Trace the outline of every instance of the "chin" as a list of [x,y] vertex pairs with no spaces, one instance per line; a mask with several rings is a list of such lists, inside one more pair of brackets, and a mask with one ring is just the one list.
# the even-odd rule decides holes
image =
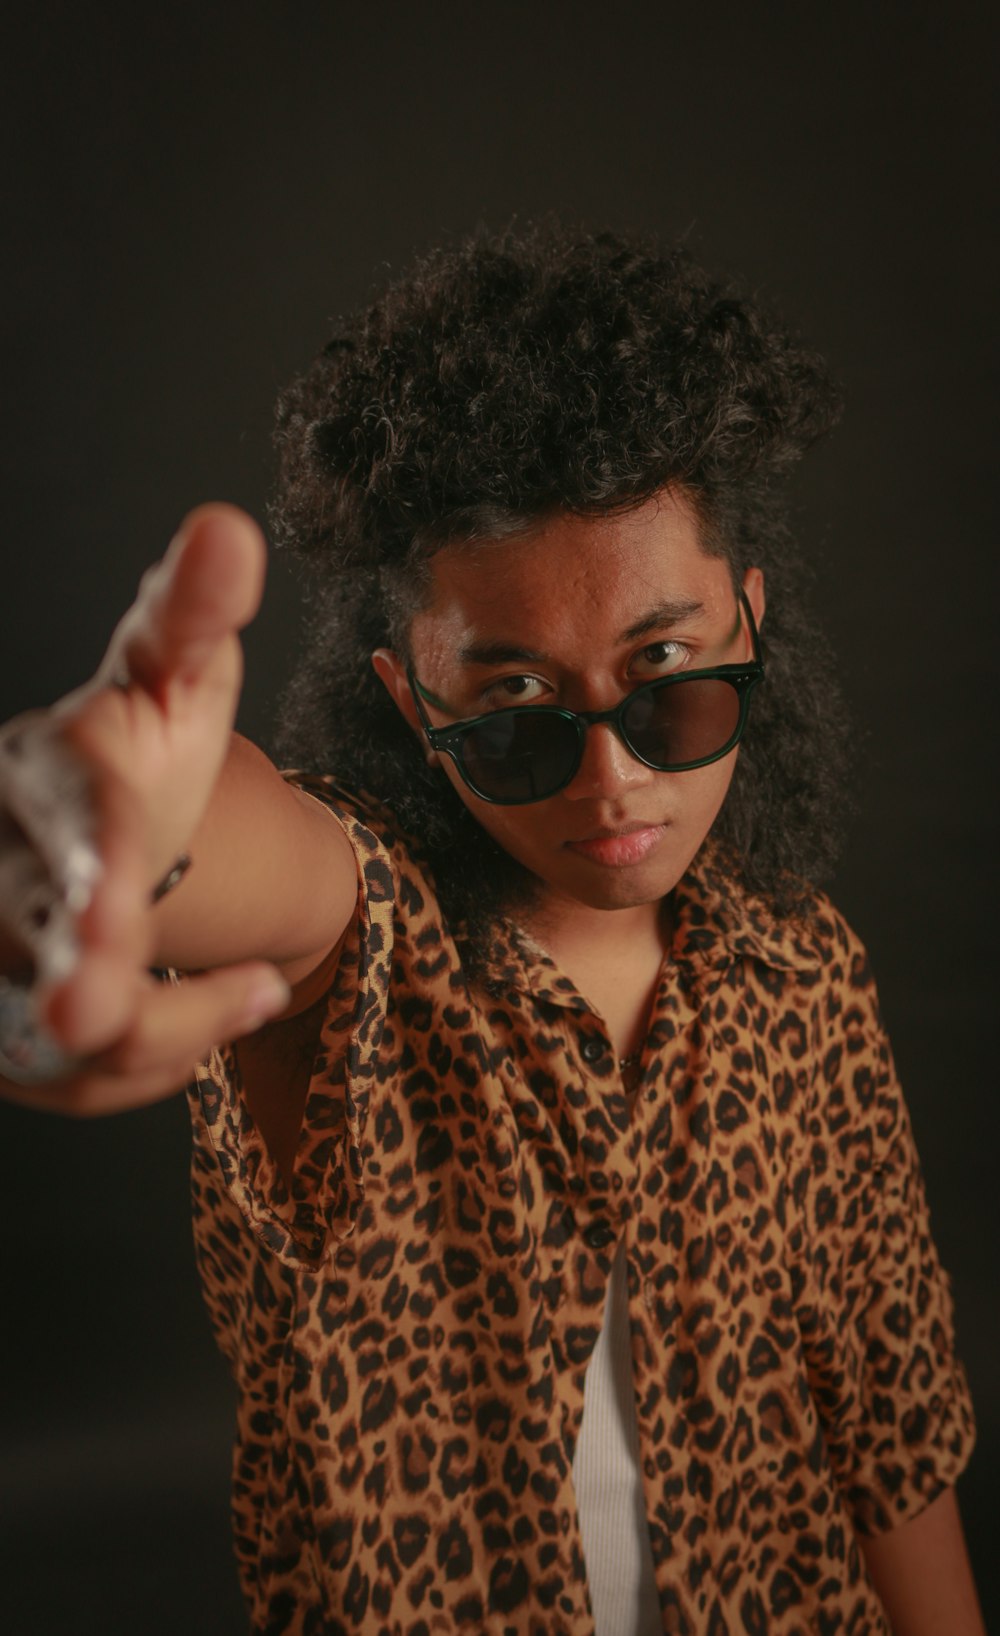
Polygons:
[[603,871],[593,879],[575,872],[573,878],[564,882],[551,881],[547,884],[591,908],[610,911],[633,908],[658,902],[672,891],[687,867],[686,863],[670,870],[625,870]]

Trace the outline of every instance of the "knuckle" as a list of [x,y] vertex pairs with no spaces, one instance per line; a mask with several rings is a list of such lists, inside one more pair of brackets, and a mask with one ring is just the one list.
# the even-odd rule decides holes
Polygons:
[[77,710],[60,721],[60,735],[70,751],[102,768],[107,756],[110,738],[120,727],[124,700],[118,692],[102,690],[83,701]]

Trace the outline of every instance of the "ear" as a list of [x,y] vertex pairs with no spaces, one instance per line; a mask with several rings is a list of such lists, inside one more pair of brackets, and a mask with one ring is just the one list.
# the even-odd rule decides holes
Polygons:
[[371,653],[371,661],[374,669],[406,721],[413,731],[422,737],[422,730],[403,663],[395,653],[388,649],[380,648]]
[[750,604],[758,630],[762,626],[765,614],[766,601],[763,571],[757,567],[751,567],[746,570],[742,580],[742,589]]
[[387,648],[373,651],[371,658],[373,667],[409,726],[420,741],[424,756],[429,765],[437,765],[439,759],[436,751],[427,744],[404,666],[396,654]]

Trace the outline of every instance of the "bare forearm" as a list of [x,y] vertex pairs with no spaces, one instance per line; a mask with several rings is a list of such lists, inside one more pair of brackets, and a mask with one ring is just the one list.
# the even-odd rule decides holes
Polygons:
[[888,1614],[896,1636],[987,1636],[966,1547],[955,1491],[948,1488],[918,1516],[885,1534],[861,1540],[871,1576]]
[[157,964],[198,970],[258,957],[274,962],[293,983],[337,942],[353,910],[356,897],[356,872],[351,847],[331,814],[285,781],[262,752],[237,734],[202,821],[188,848],[194,863],[179,886],[155,909]]

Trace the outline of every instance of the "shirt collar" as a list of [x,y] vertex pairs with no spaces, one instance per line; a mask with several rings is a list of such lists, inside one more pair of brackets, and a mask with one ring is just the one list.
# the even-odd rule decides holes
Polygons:
[[[745,957],[776,970],[808,972],[816,970],[825,959],[833,924],[822,914],[826,901],[819,892],[800,917],[780,919],[762,898],[738,886],[722,863],[711,841],[705,843],[674,891],[674,935],[665,964],[692,973],[726,967]],[[516,989],[531,993],[535,998],[580,1012],[589,1008],[576,987],[542,946],[512,920],[500,921],[486,965],[486,987],[497,995]],[[325,797],[333,797],[377,824],[387,842],[399,828],[392,814],[370,797],[347,794],[328,778],[321,780]],[[305,787],[310,783],[299,774],[285,774]],[[410,842],[411,853],[420,850]]]
[[813,971],[825,961],[824,932],[831,930],[822,917],[823,896],[815,892],[799,916],[781,918],[766,900],[735,883],[711,848],[704,848],[675,889],[674,936],[670,959],[679,966],[712,967],[729,964],[740,958],[749,958],[779,971]]
[[[813,971],[823,962],[823,920],[808,911],[798,918],[780,919],[762,898],[743,889],[726,873],[711,850],[704,848],[673,891],[673,938],[664,964],[691,974],[730,966],[741,959],[750,959],[778,971]],[[487,966],[487,988],[497,995],[515,989],[530,992],[536,999],[574,1010],[587,1010],[587,1002],[545,949],[524,929],[510,920],[500,923]],[[817,893],[815,908],[820,909],[824,899]]]

